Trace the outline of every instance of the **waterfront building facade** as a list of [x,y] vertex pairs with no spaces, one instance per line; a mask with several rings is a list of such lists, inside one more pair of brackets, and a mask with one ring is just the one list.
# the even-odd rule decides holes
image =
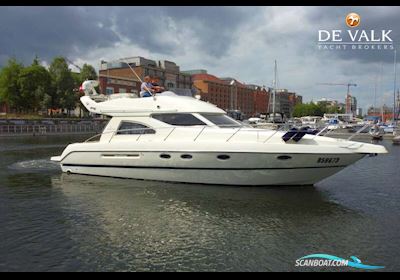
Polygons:
[[[285,89],[277,89],[276,91],[275,102],[275,113],[281,114],[283,116],[287,118],[291,118],[293,116],[294,106],[298,104],[302,104],[302,96],[298,95],[294,92],[290,92],[289,90]],[[271,96],[270,106],[269,107],[269,111],[270,113],[274,111],[273,104],[273,97]]]
[[391,106],[387,106],[386,104],[381,107],[372,107],[374,106],[369,107],[367,111],[367,115],[370,117],[376,117],[380,120],[384,122],[393,118],[393,109]]
[[131,66],[142,80],[146,76],[150,76],[155,82],[169,90],[173,91],[179,95],[191,96],[193,92],[192,89],[192,84],[193,86],[191,75],[180,71],[180,67],[175,62],[164,60],[153,60],[142,57],[131,57],[109,62],[101,61],[99,73],[100,89],[100,93],[104,94],[123,93],[130,93],[139,94],[140,90],[140,80],[135,76],[130,68]]
[[246,117],[256,116],[263,113],[265,114],[268,110],[268,105],[270,93],[269,89],[255,85],[247,85],[235,79],[236,78],[226,77],[220,78],[210,74],[193,70],[190,71],[193,73],[192,78],[194,86],[200,96],[201,100],[215,104],[220,108],[226,111],[240,110]]
[[[138,56],[108,62],[102,60],[99,72],[100,93],[105,95],[117,93],[130,93],[139,95],[141,82],[145,76],[151,76],[153,80],[163,87],[176,93],[179,95],[192,96],[196,94],[200,96],[201,100],[215,104],[220,108],[226,111],[241,111],[247,117],[257,116],[272,112],[272,89],[262,86],[244,83],[232,77],[219,77],[207,73],[207,70],[199,69],[181,71],[179,66],[173,62],[165,60],[153,60]],[[302,97],[285,89],[277,90],[275,109],[277,113],[282,113],[288,118],[292,116],[293,110],[296,104],[302,103]],[[134,69],[140,79],[135,76],[130,67]]]

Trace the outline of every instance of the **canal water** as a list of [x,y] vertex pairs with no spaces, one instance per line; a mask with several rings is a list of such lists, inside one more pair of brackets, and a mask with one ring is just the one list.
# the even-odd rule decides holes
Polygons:
[[362,271],[347,267],[338,268],[326,267],[295,267],[296,259],[306,255],[318,253],[333,255],[347,259],[356,255],[364,264],[385,266],[381,271],[400,271],[400,146],[394,146],[389,142],[379,142],[387,147],[389,154],[376,157],[367,157],[337,174],[313,186],[305,187],[239,187],[166,183],[62,174],[58,166],[48,160],[50,156],[59,155],[67,144],[83,140],[86,136],[39,136],[41,137],[0,138],[0,271]]

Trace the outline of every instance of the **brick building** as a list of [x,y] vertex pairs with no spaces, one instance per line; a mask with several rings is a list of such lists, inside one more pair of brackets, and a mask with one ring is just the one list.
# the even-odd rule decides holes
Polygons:
[[169,90],[171,90],[180,95],[192,95],[192,84],[193,86],[191,75],[180,71],[180,67],[173,62],[164,60],[152,60],[141,57],[131,57],[120,60],[110,62],[102,61],[101,66],[99,71],[100,91],[103,94],[110,94],[120,92],[125,92],[138,94],[140,91],[140,80],[135,76],[130,68],[131,66],[142,80],[146,76],[150,76],[162,86]]
[[232,88],[231,86],[215,76],[208,74],[194,74],[192,76],[193,84],[196,89],[201,96],[201,100],[212,103],[216,105],[220,108],[226,111],[233,108],[231,101]]
[[[192,75],[192,78],[194,86],[200,95],[202,100],[216,105],[220,108],[226,111],[231,110],[239,110],[248,117],[254,116],[263,113],[267,112],[269,97],[269,91],[259,86],[244,84],[233,78],[221,78],[202,72]],[[196,70],[191,70],[192,73],[196,73]]]
[[126,93],[130,93],[139,94],[141,82],[137,79],[129,68],[123,67],[125,68],[110,68],[103,70],[99,70],[99,79],[100,93],[103,94]]

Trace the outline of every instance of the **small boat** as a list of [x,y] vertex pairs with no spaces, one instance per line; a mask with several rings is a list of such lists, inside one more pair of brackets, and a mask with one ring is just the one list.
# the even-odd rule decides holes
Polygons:
[[372,137],[374,140],[378,140],[383,139],[383,135],[385,134],[384,128],[377,125],[375,125],[370,129],[369,133]]
[[393,144],[398,145],[400,145],[400,130],[394,130],[393,135],[394,136],[392,140],[393,142]]
[[385,133],[395,133],[393,132],[397,129],[397,125],[395,124],[390,124],[385,126],[384,125],[384,129]]

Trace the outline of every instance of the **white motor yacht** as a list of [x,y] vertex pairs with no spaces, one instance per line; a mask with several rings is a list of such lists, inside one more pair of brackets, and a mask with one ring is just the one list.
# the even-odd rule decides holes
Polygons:
[[388,152],[383,146],[307,134],[303,132],[287,132],[253,128],[246,126],[227,116],[226,112],[213,105],[191,97],[178,96],[171,92],[166,92],[153,97],[141,98],[118,98],[96,103],[90,96],[81,96],[81,102],[90,112],[112,117],[98,140],[68,145],[61,155],[51,159],[60,163],[62,172],[92,175],[177,182],[230,185],[311,185],[336,173],[367,155],[374,155]]

